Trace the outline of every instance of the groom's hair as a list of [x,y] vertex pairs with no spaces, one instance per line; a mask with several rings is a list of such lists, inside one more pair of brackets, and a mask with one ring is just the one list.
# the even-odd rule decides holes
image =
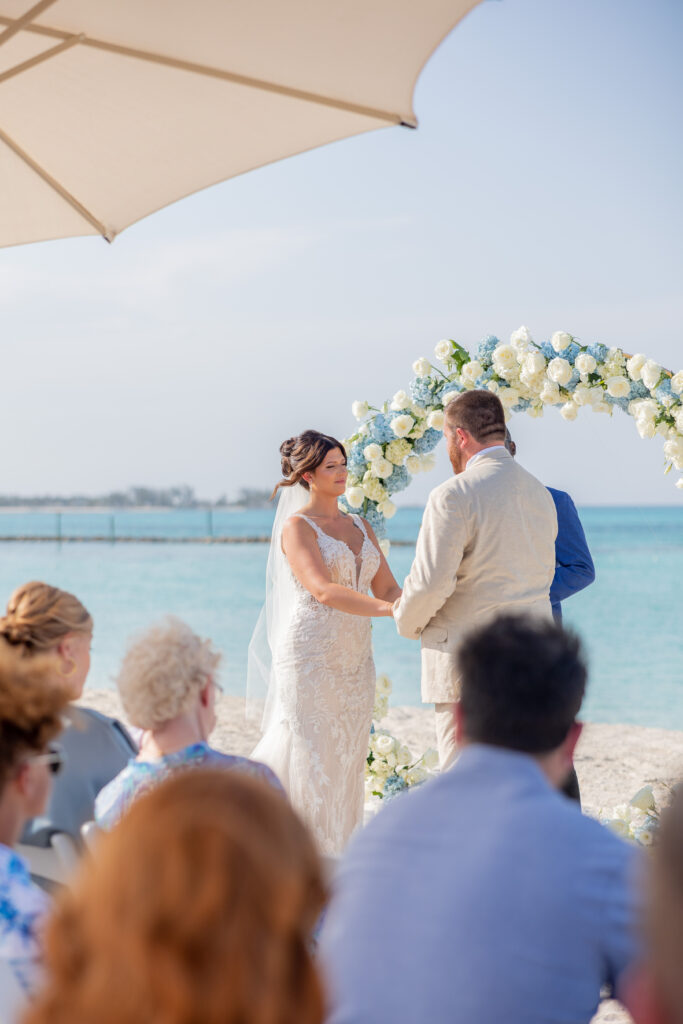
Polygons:
[[485,626],[472,631],[464,640],[458,655],[461,678],[461,706],[467,740],[534,754],[544,754],[556,749],[565,739],[578,713],[584,696],[587,674],[586,665],[578,637],[552,622],[534,616],[504,613]]
[[463,392],[447,404],[444,411],[449,428],[453,431],[458,427],[468,432],[479,443],[504,440],[506,429],[504,409],[500,399],[488,390],[475,389]]

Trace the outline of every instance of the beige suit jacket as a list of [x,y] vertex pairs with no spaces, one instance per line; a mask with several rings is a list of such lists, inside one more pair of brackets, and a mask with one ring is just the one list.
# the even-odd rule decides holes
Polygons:
[[415,559],[405,583],[401,599],[395,609],[395,621],[401,636],[422,639],[422,701],[445,704],[458,699],[459,687],[456,654],[463,637],[472,627],[481,625],[501,611],[527,611],[551,618],[549,590],[554,575],[557,520],[554,502],[546,487],[514,461],[505,448],[497,446],[483,453],[461,473],[441,484],[429,496],[418,539]]

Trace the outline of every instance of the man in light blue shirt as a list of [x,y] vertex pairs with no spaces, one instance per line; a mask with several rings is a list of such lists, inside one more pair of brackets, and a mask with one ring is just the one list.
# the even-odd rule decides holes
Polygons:
[[598,1006],[601,988],[607,985],[619,996],[624,974],[640,953],[635,929],[638,853],[555,791],[567,773],[581,728],[576,719],[583,697],[586,674],[578,640],[551,622],[505,614],[466,638],[459,653],[463,692],[456,708],[457,739],[463,750],[454,767],[417,791],[398,797],[353,841],[338,871],[330,908],[322,930],[320,951],[330,993],[330,1024],[359,1024],[394,1021],[422,1024],[579,1024],[590,1021]]

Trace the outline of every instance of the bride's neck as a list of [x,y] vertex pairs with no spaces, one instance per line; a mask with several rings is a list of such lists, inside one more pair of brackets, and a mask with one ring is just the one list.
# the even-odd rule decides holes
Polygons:
[[324,495],[316,494],[311,496],[310,501],[307,503],[306,510],[310,514],[324,517],[335,518],[339,516],[340,512],[338,504],[338,499],[336,495]]

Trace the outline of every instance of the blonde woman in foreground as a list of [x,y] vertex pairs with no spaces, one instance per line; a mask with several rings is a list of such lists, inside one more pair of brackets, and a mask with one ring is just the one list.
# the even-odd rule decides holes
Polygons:
[[325,899],[319,863],[311,838],[286,801],[263,782],[237,773],[202,769],[173,776],[139,799],[115,829],[101,840],[96,857],[86,861],[73,889],[64,893],[46,936],[47,983],[23,1024],[322,1024],[324,995],[310,952],[310,936]]
[[[65,710],[65,727],[59,741],[65,755],[65,762],[45,811],[29,823],[21,841],[38,846],[48,846],[52,832],[67,832],[79,841],[81,825],[92,819],[95,798],[100,789],[118,773],[137,749],[121,722],[93,710],[81,708],[72,703]],[[77,701],[82,695],[90,667],[90,651],[93,633],[93,621],[87,609],[73,594],[43,582],[33,581],[18,587],[9,599],[5,615],[0,618],[0,635],[27,660],[42,655],[48,656],[53,667],[50,677],[53,684],[66,689],[72,702]]]

